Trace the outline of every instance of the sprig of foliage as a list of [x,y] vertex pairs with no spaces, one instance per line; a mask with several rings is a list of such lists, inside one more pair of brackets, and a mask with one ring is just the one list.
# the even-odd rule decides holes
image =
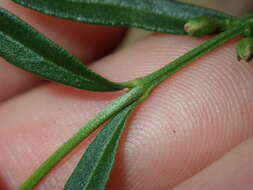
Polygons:
[[75,134],[66,142],[40,166],[28,180],[20,187],[20,190],[29,190],[34,188],[41,180],[48,173],[70,152],[89,135],[101,125],[107,122],[104,128],[90,146],[80,161],[66,185],[64,189],[84,189],[82,190],[94,189],[94,185],[99,184],[95,189],[105,189],[108,180],[114,164],[117,149],[118,149],[120,138],[130,114],[138,104],[146,99],[155,87],[170,76],[219,46],[239,35],[243,34],[249,38],[239,43],[237,50],[239,57],[248,60],[252,57],[253,53],[252,37],[253,15],[237,19],[224,13],[193,5],[172,1],[160,0],[156,1],[146,0],[53,0],[12,0],[20,4],[47,14],[73,20],[95,24],[100,24],[116,26],[124,26],[137,27],[159,32],[163,32],[179,34],[187,34],[195,36],[200,36],[214,33],[224,31],[224,32],[211,39],[155,72],[143,77],[130,81],[119,83],[115,83],[104,78],[82,65],[82,63],[56,44],[45,37],[23,21],[0,7],[0,55],[12,64],[50,80],[78,88],[94,91],[113,91],[128,88],[128,92],[117,99],[110,105],[102,111],[92,120]]

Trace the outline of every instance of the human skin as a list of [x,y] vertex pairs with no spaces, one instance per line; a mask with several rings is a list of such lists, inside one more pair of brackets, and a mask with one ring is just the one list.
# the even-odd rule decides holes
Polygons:
[[[108,189],[133,190],[166,190],[170,189],[179,190],[251,190],[253,185],[253,164],[249,161],[253,161],[253,116],[253,68],[252,64],[237,62],[235,54],[235,40],[210,53],[168,79],[155,89],[151,95],[135,112],[129,123],[122,139],[117,161]],[[98,93],[79,90],[50,82],[46,82],[1,60],[0,65],[0,85],[1,89],[0,94],[2,100],[0,104],[0,190],[16,190],[26,178],[64,142],[74,133],[97,114],[102,109],[123,92],[103,93]],[[114,81],[125,81],[148,74],[173,60],[203,42],[205,40],[182,36],[156,34],[148,37],[132,46],[113,53],[104,58],[93,62],[90,66],[93,70]],[[82,60],[90,61],[96,59],[113,48],[124,33],[124,29],[85,25],[44,16],[12,4],[7,0],[3,0],[0,5],[23,17],[41,31],[78,57]],[[61,190],[76,164],[94,136],[94,134],[78,147],[45,178],[36,189]],[[90,32],[95,37],[86,39],[85,32]],[[72,31],[67,30],[71,24]]]

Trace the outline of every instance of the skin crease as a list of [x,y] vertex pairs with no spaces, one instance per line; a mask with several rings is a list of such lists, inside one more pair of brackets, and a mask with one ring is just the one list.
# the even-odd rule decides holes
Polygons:
[[[1,0],[0,7],[2,7],[9,10],[26,21],[49,38],[54,40],[60,45],[86,63],[97,59],[111,51],[118,43],[121,39],[124,34],[125,29],[112,27],[88,25],[47,16],[28,9],[15,4],[9,0]],[[45,81],[31,74],[21,70],[7,63],[2,59],[0,57],[0,86],[5,89],[5,92],[0,94],[0,101],[4,100],[11,97],[16,94],[22,92],[40,84]],[[8,88],[11,86],[13,88]]]
[[252,184],[253,186],[252,180],[253,168],[252,164],[253,154],[253,148],[252,150],[253,142],[253,138],[251,138],[240,145],[221,159],[213,164],[208,168],[204,170],[195,176],[191,179],[175,188],[174,190],[191,190],[202,189],[206,190],[219,189],[231,189],[229,190],[238,189],[244,189],[242,190],[252,189]]
[[[194,184],[201,183],[201,179],[215,181],[215,173],[225,167],[224,172],[219,182],[229,184],[229,176],[233,177],[229,168],[236,166],[237,172],[244,176],[248,174],[251,163],[244,158],[253,158],[252,143],[246,143],[234,150],[232,149],[253,135],[253,120],[252,116],[253,106],[253,68],[251,64],[239,63],[236,59],[233,41],[209,54],[167,80],[154,90],[152,94],[136,111],[130,121],[122,140],[118,158],[108,189],[137,190],[143,189],[148,190],[169,190],[181,183],[183,187],[177,186],[181,190],[185,190],[189,187],[195,188]],[[0,107],[0,119],[1,123],[0,132],[0,189],[7,190],[16,190],[20,185],[38,166],[42,162],[76,131],[96,115],[103,108],[123,92],[107,93],[97,93],[78,90],[58,84],[50,83],[29,90],[22,94],[2,103]],[[128,48],[107,57],[92,64],[91,68],[97,72],[115,81],[126,81],[149,73],[159,68],[200,44],[203,40],[189,37],[155,34]],[[36,189],[47,189],[61,190],[66,180],[94,135],[85,141],[76,149],[47,176]],[[248,190],[252,185],[252,178],[246,178],[243,182],[243,189]],[[239,190],[238,186],[230,186],[228,190]],[[238,154],[237,159],[229,159],[231,154]],[[203,190],[223,189],[210,187]],[[213,186],[217,187],[229,187],[227,186]],[[231,152],[223,158],[230,150]]]

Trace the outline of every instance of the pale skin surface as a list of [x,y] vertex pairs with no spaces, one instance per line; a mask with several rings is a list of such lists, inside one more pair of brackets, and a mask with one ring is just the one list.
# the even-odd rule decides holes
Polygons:
[[[253,186],[253,140],[252,136],[253,132],[253,68],[252,64],[240,63],[235,58],[234,41],[216,50],[161,84],[153,93],[139,108],[132,117],[122,141],[118,160],[108,189],[137,190],[166,190],[170,189],[181,190],[251,190]],[[58,84],[47,82],[16,68],[1,60],[0,65],[0,96],[2,100],[0,104],[0,190],[16,190],[27,177],[61,144],[114,99],[119,96],[121,92],[103,94],[78,90]],[[90,68],[115,81],[126,81],[149,73],[161,67],[201,43],[203,40],[179,36],[157,34],[146,38],[127,49],[116,52],[109,56],[92,64]],[[25,18],[31,23],[39,23],[39,29],[66,48],[83,60],[94,60],[113,46],[123,34],[123,30],[104,27],[97,27],[71,23],[73,30],[67,31],[68,24],[63,24],[61,28],[47,26],[53,22],[52,26],[61,25],[62,21],[39,15],[35,16],[30,12],[30,16]],[[83,143],[41,182],[37,189],[42,190],[60,190],[92,138]],[[26,10],[10,4],[8,0],[3,0],[0,5],[21,16],[27,15]],[[90,29],[93,36],[86,39],[83,37]],[[81,30],[84,32],[74,33]]]

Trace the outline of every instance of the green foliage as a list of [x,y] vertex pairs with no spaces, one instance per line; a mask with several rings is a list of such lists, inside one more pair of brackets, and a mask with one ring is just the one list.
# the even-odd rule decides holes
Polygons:
[[90,145],[87,150],[84,154],[65,186],[65,190],[100,190],[104,190],[106,186],[113,168],[120,140],[120,136],[121,137],[128,118],[136,104],[134,103],[124,109],[112,118],[98,135],[95,139]]
[[54,43],[38,32],[26,23],[1,7],[0,9],[0,56],[16,66],[50,80],[78,88],[94,91],[113,91],[122,89],[123,87],[106,79],[95,73],[82,64],[82,63],[62,48]]
[[46,14],[87,23],[118,26],[138,27],[153,31],[180,34],[185,34],[184,25],[190,35],[200,36],[223,30],[224,32],[209,40],[155,72],[143,77],[123,83],[114,83],[93,72],[70,54],[56,44],[45,37],[23,21],[0,7],[0,55],[12,64],[50,80],[83,89],[95,91],[113,91],[128,87],[129,91],[114,101],[85,126],[82,128],[49,157],[20,188],[20,190],[32,190],[41,180],[47,174],[70,152],[97,128],[107,121],[106,125],[89,147],[79,163],[65,186],[65,190],[94,190],[105,189],[113,167],[120,139],[128,118],[135,106],[146,98],[153,89],[170,76],[226,42],[241,34],[248,36],[238,44],[237,51],[240,58],[247,60],[253,56],[253,45],[252,35],[253,15],[236,19],[224,13],[197,6],[170,0],[53,0],[12,0],[18,3]]
[[124,26],[142,28],[148,30],[159,32],[179,34],[185,34],[184,26],[187,21],[192,18],[202,16],[206,16],[224,19],[233,17],[224,13],[194,5],[168,0],[91,0],[12,0],[15,2],[46,14],[87,23],[117,26]]

